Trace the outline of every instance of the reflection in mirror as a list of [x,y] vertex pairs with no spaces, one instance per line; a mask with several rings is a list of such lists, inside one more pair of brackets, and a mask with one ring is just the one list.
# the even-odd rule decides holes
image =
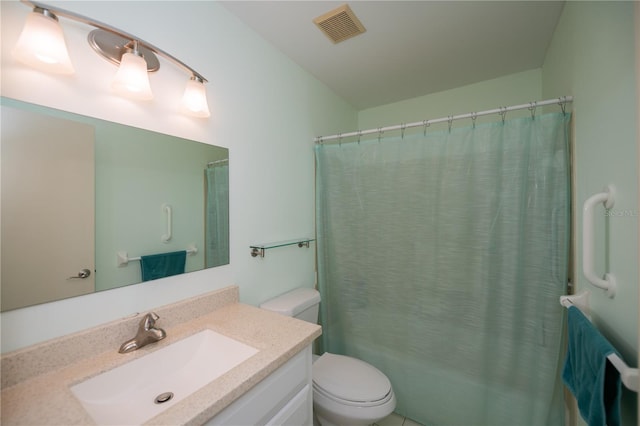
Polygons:
[[228,149],[8,99],[1,97],[1,232],[0,279],[2,311],[142,282],[143,271],[152,279],[223,265],[229,263],[228,190]]
[[[206,268],[229,264],[229,236],[228,227],[229,219],[228,214],[229,210],[228,208],[229,204],[228,159],[224,159],[208,162],[205,173],[206,194],[205,213],[205,241],[206,247],[205,266]],[[226,230],[226,232],[220,232],[217,230]]]

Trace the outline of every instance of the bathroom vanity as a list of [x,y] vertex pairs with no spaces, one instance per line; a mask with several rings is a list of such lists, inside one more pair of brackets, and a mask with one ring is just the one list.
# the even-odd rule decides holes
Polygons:
[[[255,353],[190,394],[165,402],[158,413],[141,424],[197,425],[280,424],[312,424],[311,357],[311,342],[322,333],[319,326],[239,303],[237,286],[230,287],[155,309],[160,318],[156,324],[167,332],[167,338],[127,354],[118,353],[119,345],[134,334],[144,313],[3,355],[1,361],[2,365],[1,422],[7,425],[59,424],[72,425],[100,424],[75,395],[71,388],[145,357],[145,363],[171,346],[209,330],[256,349]],[[169,376],[176,371],[164,371],[160,363],[156,374]]]
[[311,363],[311,346],[307,346],[305,349],[274,372],[216,416],[206,423],[207,426],[234,425],[312,425],[312,386]]

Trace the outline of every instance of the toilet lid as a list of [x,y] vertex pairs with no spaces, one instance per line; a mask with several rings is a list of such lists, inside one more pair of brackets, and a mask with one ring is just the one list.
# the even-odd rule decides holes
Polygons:
[[313,363],[313,381],[315,385],[331,395],[343,400],[357,402],[372,402],[384,399],[390,393],[391,385],[387,377],[373,366],[363,361],[350,357],[328,353],[325,353]]

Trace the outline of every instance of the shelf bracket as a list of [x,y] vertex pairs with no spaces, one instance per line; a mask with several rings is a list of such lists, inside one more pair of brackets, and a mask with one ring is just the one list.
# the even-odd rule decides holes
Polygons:
[[254,257],[260,256],[260,257],[264,258],[265,254],[265,249],[263,246],[262,248],[256,247],[251,247],[251,256]]

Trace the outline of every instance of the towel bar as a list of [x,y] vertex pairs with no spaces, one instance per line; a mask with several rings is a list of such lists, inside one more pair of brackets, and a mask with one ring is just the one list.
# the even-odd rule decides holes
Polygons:
[[589,299],[590,295],[590,291],[585,291],[578,294],[570,295],[560,296],[560,304],[568,309],[571,306],[575,306],[591,321]]
[[623,384],[629,389],[637,393],[640,387],[640,383],[639,370],[636,368],[630,368],[618,355],[614,354],[610,354],[607,358],[615,368],[619,371]]
[[[141,260],[141,256],[135,257],[128,257],[128,253],[124,251],[118,251],[117,254],[117,263],[118,267],[127,266],[129,261],[137,261]],[[198,250],[195,245],[191,245],[186,248],[187,255],[193,255],[197,254]]]
[[[631,368],[615,353],[607,356],[607,358],[620,374],[622,383],[631,391],[638,392],[640,388],[640,370],[636,368]],[[562,296],[560,298],[560,304],[565,307],[575,306],[583,312],[587,318],[591,319],[587,312],[589,308],[588,302],[589,292],[587,291],[576,295]]]

